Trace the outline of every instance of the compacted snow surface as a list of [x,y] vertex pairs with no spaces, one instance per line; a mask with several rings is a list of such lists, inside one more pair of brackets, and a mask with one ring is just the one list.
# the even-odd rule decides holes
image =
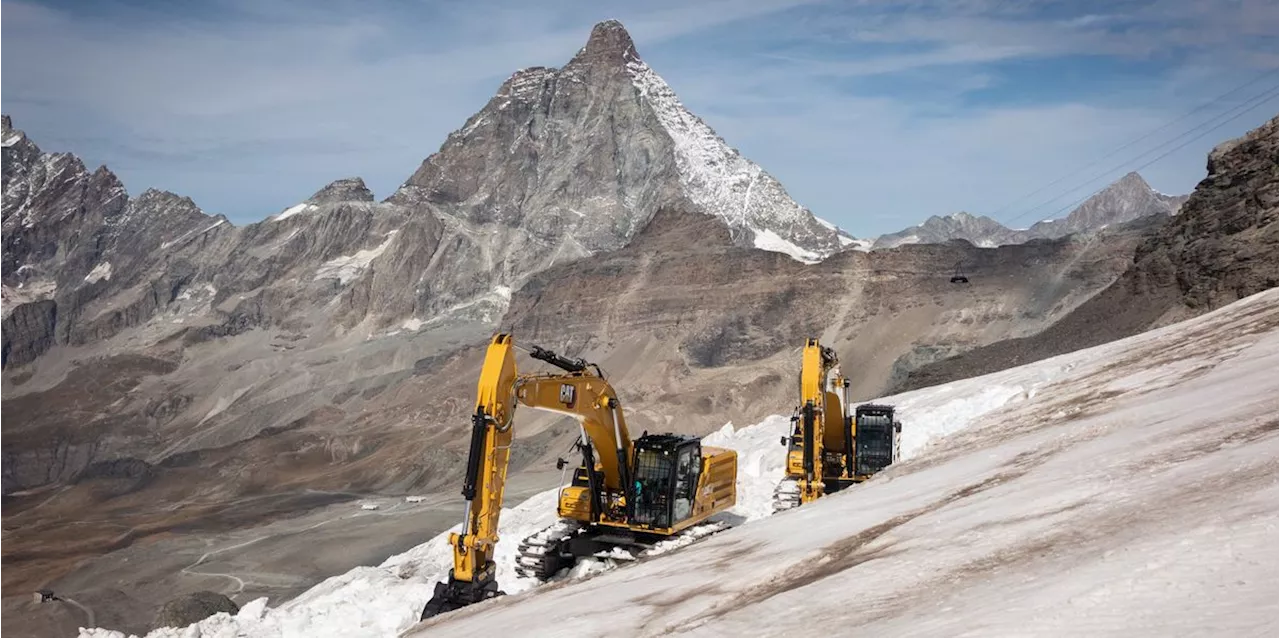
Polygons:
[[[498,553],[500,586],[510,595],[416,624],[422,606],[450,567],[447,533],[375,567],[361,567],[328,580],[274,609],[263,598],[246,604],[236,617],[221,613],[188,628],[155,630],[148,636],[292,636],[500,635],[517,627],[521,636],[707,635],[758,636],[800,635],[819,627],[876,636],[1212,635],[1273,636],[1277,634],[1277,396],[1277,290],[1272,289],[1193,320],[1128,339],[997,373],[875,400],[896,405],[903,425],[900,462],[866,483],[794,510],[770,516],[772,492],[781,475],[787,418],[778,415],[742,429],[729,424],[704,438],[706,444],[735,448],[740,454],[738,505],[721,519],[736,526],[672,553],[631,564],[604,559],[586,562],[541,588],[513,574],[514,549],[521,538],[554,522],[554,489],[504,511]],[[89,629],[80,636],[124,636],[104,629]]]

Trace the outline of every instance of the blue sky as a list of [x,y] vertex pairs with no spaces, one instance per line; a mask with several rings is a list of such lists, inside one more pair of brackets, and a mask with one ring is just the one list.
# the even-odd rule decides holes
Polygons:
[[[0,93],[3,109],[47,151],[68,151],[118,172],[133,195],[151,186],[190,196],[208,212],[225,214],[237,224],[251,223],[302,200],[334,178],[362,175],[380,200],[388,195],[519,67],[563,65],[585,41],[593,22],[616,17],[630,30],[641,56],[727,141],[781,180],[795,200],[858,236],[874,236],[959,210],[992,216],[1015,227],[1064,214],[1072,203],[1200,133],[1206,134],[1139,171],[1159,191],[1185,194],[1204,176],[1205,155],[1214,144],[1245,132],[1277,113],[1277,7],[1274,0],[1144,1],[913,0],[906,2],[771,0],[660,1],[649,2],[473,0],[444,2],[215,0],[199,3],[105,0],[92,2],[5,0],[0,21],[3,51]],[[1108,153],[1234,88],[1239,90],[1108,158]]]

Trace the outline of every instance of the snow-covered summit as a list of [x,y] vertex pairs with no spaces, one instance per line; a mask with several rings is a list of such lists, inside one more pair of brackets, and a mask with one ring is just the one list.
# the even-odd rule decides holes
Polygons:
[[751,232],[755,247],[787,253],[803,261],[817,260],[842,247],[833,225],[817,218],[793,200],[777,180],[731,147],[700,118],[685,108],[670,86],[647,64],[637,59],[627,63],[626,67],[639,94],[652,108],[664,130],[671,138],[682,186],[691,200],[705,211],[723,219],[733,230]]

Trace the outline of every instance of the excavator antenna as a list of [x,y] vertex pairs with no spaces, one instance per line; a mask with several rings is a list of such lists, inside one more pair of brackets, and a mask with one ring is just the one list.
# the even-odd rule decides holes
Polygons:
[[949,282],[954,284],[958,283],[968,283],[969,281],[967,277],[963,273],[961,269],[962,261],[957,261],[954,272]]

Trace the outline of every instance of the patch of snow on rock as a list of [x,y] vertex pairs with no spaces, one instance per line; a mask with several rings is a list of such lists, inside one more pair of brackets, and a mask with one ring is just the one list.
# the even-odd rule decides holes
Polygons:
[[840,239],[842,246],[851,246],[851,249],[862,252],[869,252],[874,244],[874,240],[868,239],[858,239],[841,236]]
[[105,261],[98,264],[85,276],[84,281],[88,283],[95,283],[102,280],[110,280],[111,276],[111,264]]
[[353,255],[340,256],[324,263],[317,270],[315,279],[336,278],[344,285],[357,277],[379,256],[389,247],[397,230],[388,232],[386,240],[374,248],[359,251]]
[[784,239],[769,229],[753,229],[754,235],[753,244],[756,248],[769,251],[784,253],[801,262],[812,264],[820,261],[820,257],[816,253],[804,249],[791,242]]
[[307,203],[301,203],[288,208],[273,218],[273,221],[281,221],[306,211],[318,208],[317,206]]
[[197,236],[215,229],[224,224],[226,220],[220,219],[208,227],[186,233],[176,239],[166,242],[161,245],[161,249],[167,249],[173,246],[177,245]]

